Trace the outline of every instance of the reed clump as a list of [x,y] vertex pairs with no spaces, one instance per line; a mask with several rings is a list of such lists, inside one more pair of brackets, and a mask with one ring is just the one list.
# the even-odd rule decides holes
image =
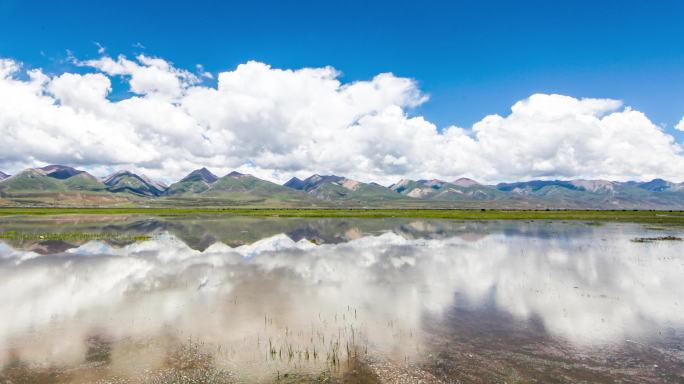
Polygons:
[[649,243],[659,241],[682,241],[682,238],[670,235],[666,236],[652,237],[641,237],[635,238],[631,240],[632,242],[641,243]]

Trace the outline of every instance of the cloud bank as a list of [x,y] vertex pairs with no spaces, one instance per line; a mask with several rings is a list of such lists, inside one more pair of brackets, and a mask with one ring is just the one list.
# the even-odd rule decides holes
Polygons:
[[[82,166],[102,175],[114,169],[127,168],[172,181],[203,165],[220,174],[236,168],[275,181],[317,173],[334,173],[366,181],[390,183],[400,178],[452,178],[466,176],[489,182],[538,178],[605,178],[619,180],[661,177],[679,181],[684,180],[684,152],[677,142],[642,113],[611,99],[581,99],[555,94],[535,94],[514,104],[508,116],[488,115],[468,129],[451,125],[441,130],[421,116],[412,116],[411,110],[429,100],[414,80],[383,72],[370,80],[342,83],[337,70],[331,67],[287,70],[252,61],[239,65],[233,70],[218,73],[211,86],[202,81],[212,76],[199,67],[197,72],[180,69],[163,59],[141,55],[134,58],[102,56],[96,59],[75,62],[79,70],[49,76],[39,69],[23,70],[20,62],[0,58],[0,170],[13,171],[50,162]],[[112,99],[112,78],[122,78],[129,88],[125,98]]]

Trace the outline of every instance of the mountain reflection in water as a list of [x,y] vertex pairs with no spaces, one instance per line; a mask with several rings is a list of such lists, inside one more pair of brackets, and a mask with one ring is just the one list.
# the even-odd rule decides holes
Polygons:
[[[381,372],[384,363],[421,371],[433,382],[459,380],[475,382],[515,378],[538,378],[576,363],[565,375],[571,381],[586,377],[646,381],[682,378],[684,311],[684,247],[681,242],[634,243],[631,239],[652,232],[639,225],[532,222],[476,222],[371,220],[214,219],[170,220],[128,218],[120,222],[82,220],[63,223],[2,221],[0,230],[91,230],[151,234],[150,240],[121,242],[101,240],[78,243],[32,240],[0,243],[0,366],[17,366],[57,370],[80,366],[84,376],[100,380],[112,377],[138,378],[142,373],[169,366],[178,350],[191,348],[197,356],[211,356],[211,366],[229,374],[217,381],[250,378],[257,381],[280,376],[281,372],[315,372],[345,368],[344,359],[360,357]],[[92,372],[93,361],[107,368]],[[63,381],[83,379],[66,375]]]

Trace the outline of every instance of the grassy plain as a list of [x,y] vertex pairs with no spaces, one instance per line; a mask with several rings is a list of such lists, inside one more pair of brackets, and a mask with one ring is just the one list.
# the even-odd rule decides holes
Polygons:
[[472,220],[571,220],[594,221],[637,222],[645,223],[684,224],[684,211],[608,210],[476,210],[442,209],[293,209],[271,208],[0,208],[0,216],[37,215],[138,215],[162,216],[197,215],[220,215],[266,217],[357,218],[410,218]]

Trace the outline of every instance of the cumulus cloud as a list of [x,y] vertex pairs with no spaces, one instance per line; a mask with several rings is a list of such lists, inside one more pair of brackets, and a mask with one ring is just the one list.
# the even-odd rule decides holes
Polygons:
[[[490,115],[468,128],[452,126],[440,130],[424,117],[410,115],[411,109],[429,100],[414,80],[383,73],[364,81],[341,83],[336,68],[275,69],[264,63],[251,61],[213,76],[198,65],[196,74],[180,68],[161,58],[141,55],[134,58],[102,56],[94,60],[74,61],[78,66],[89,69],[92,73],[65,73],[49,76],[37,69],[23,75],[20,62],[0,59],[0,132],[3,137],[0,153],[0,170],[13,171],[43,163],[64,163],[100,169],[131,168],[170,182],[203,165],[219,173],[237,169],[276,181],[312,173],[335,173],[366,181],[392,182],[401,177],[449,179],[464,175],[488,182],[541,177],[573,177],[623,179],[661,177],[684,180],[684,153],[673,137],[651,122],[645,115],[611,99],[581,99],[560,95],[536,94],[514,104],[508,116]],[[116,101],[111,100],[112,77],[122,77],[129,86],[130,96]],[[215,85],[203,84],[203,80],[215,77]]]
[[131,93],[166,98],[174,98],[179,97],[184,89],[199,82],[198,78],[193,74],[185,70],[176,69],[168,62],[160,58],[155,58],[142,55],[138,55],[135,62],[121,55],[115,60],[107,56],[92,60],[75,62],[79,65],[96,68],[108,75],[128,76]]

